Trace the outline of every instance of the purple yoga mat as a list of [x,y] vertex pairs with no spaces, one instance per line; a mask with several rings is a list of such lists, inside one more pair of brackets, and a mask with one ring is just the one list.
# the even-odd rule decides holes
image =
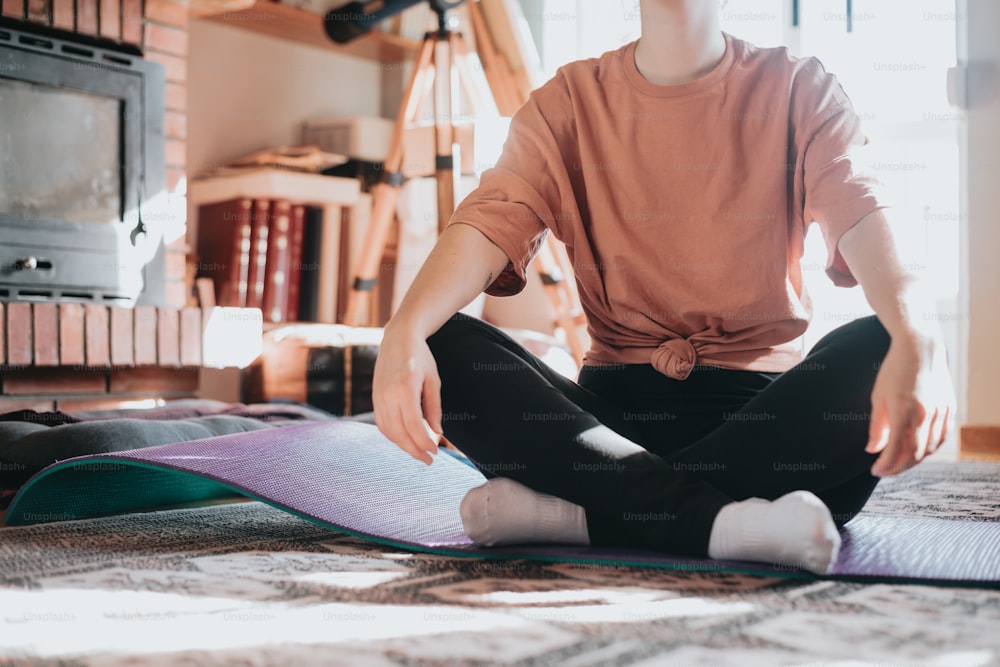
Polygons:
[[[440,454],[431,467],[414,460],[369,425],[340,420],[251,432],[68,460],[46,468],[27,483],[11,504],[5,520],[11,525],[114,514],[215,497],[230,489],[268,503],[311,521],[385,544],[451,555],[486,558],[521,558],[813,578],[811,574],[774,564],[697,559],[634,549],[549,546],[478,548],[463,533],[458,507],[466,491],[485,482],[480,473],[451,456]],[[1000,587],[1000,523],[860,515],[843,530],[843,547],[834,571],[834,577],[887,581],[914,581]]]

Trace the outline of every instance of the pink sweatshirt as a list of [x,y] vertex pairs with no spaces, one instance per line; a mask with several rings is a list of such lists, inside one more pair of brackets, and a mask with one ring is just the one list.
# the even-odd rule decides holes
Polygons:
[[484,173],[479,187],[458,206],[451,223],[473,225],[508,255],[509,266],[486,291],[494,295],[513,295],[523,288],[529,263],[549,230],[566,245],[576,276],[592,342],[586,364],[651,364],[669,377],[685,379],[696,364],[770,372],[783,372],[801,360],[796,340],[807,328],[812,306],[803,289],[800,263],[807,224],[819,223],[828,249],[827,273],[837,285],[852,286],[856,282],[835,246],[843,233],[881,205],[875,180],[861,172],[855,151],[867,143],[854,110],[839,84],[815,58],[793,59],[784,48],[758,48],[727,34],[724,59],[711,73],[689,83],[664,87],[645,81],[634,64],[635,42],[597,58],[570,63],[536,91],[515,116],[498,165]]

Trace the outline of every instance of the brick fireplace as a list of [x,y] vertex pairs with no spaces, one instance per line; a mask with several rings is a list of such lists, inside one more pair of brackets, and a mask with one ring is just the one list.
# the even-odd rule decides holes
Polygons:
[[[104,48],[140,51],[145,59],[161,64],[165,75],[164,160],[166,195],[163,231],[164,296],[161,303],[133,308],[94,303],[0,302],[0,412],[24,408],[76,410],[114,407],[136,401],[191,396],[197,391],[200,366],[204,363],[205,328],[212,315],[197,308],[192,300],[192,273],[188,268],[189,248],[186,241],[185,198],[186,85],[189,8],[187,3],[163,0],[0,0],[0,28],[29,29],[61,38],[78,38],[80,42]],[[250,325],[245,334],[253,338],[256,329]]]

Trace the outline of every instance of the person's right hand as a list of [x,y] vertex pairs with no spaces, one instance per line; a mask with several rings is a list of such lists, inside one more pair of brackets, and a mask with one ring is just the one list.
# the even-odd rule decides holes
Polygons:
[[373,382],[373,402],[376,425],[384,435],[413,457],[428,464],[432,463],[431,453],[436,453],[443,433],[439,377],[435,360],[425,340],[406,332],[396,335],[387,328],[375,364]]

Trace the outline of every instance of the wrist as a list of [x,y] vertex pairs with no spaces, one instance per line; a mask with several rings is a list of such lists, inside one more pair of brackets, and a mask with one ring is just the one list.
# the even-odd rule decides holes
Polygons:
[[407,339],[413,341],[425,341],[433,332],[428,330],[427,326],[423,319],[414,315],[401,312],[391,318],[386,324],[384,328],[384,338],[390,338]]
[[943,337],[936,310],[925,292],[919,289],[915,284],[903,292],[895,308],[888,309],[888,313],[882,312],[879,316],[893,341],[924,351],[934,349],[943,344]]
[[901,347],[919,358],[929,358],[944,348],[943,337],[938,326],[903,326],[889,333],[893,345]]

